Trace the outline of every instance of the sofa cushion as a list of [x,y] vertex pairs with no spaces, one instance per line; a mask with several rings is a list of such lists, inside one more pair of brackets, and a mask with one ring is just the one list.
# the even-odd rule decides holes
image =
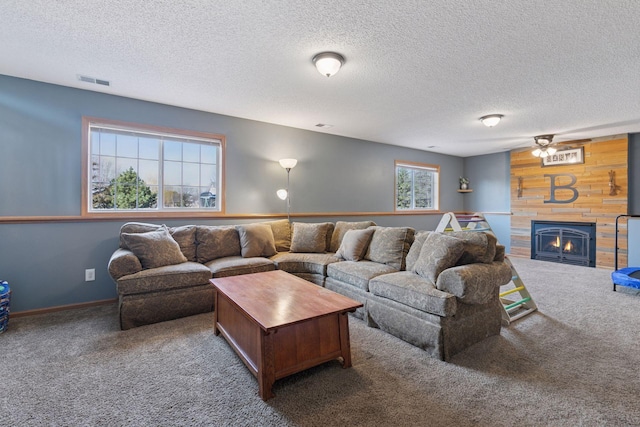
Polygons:
[[415,272],[415,264],[420,254],[424,242],[428,236],[433,231],[426,231],[422,230],[415,233],[414,240],[407,255],[406,260],[406,270]]
[[442,271],[450,267],[454,266],[464,251],[464,241],[441,233],[431,233],[426,239],[423,245],[418,259],[415,264],[415,272],[435,284],[438,277]]
[[365,229],[371,226],[377,225],[372,221],[349,222],[341,221],[337,221],[333,232],[331,237],[331,241],[329,249],[330,252],[337,252],[347,231],[352,230],[358,230]]
[[245,258],[241,256],[230,256],[228,257],[218,258],[208,262],[204,265],[210,270],[213,278],[225,277],[244,274],[248,274],[275,270],[275,263],[267,258],[261,257]]
[[327,267],[327,276],[356,287],[365,291],[369,291],[369,280],[380,275],[395,272],[398,270],[388,265],[370,261],[361,261],[357,262],[351,261],[344,261],[330,264]]
[[291,273],[294,275],[314,284],[321,287],[324,287],[325,283],[325,276],[320,274],[308,273]]
[[268,221],[263,223],[271,226],[274,238],[276,250],[279,252],[286,252],[290,250],[291,242],[291,224],[288,219],[281,219],[283,220]]
[[404,270],[405,266],[406,256],[414,239],[415,229],[408,227],[376,227],[364,259],[390,266],[397,270]]
[[171,236],[165,225],[157,230],[141,233],[121,233],[121,236],[130,250],[139,258],[143,268],[148,269],[187,262],[187,259],[181,251],[179,245]]
[[340,261],[340,259],[329,253],[302,253],[280,252],[270,258],[276,265],[278,269],[294,274],[299,273],[303,273],[318,274],[326,276],[327,272],[327,265]]
[[293,227],[291,247],[291,252],[316,253],[324,253],[327,248],[327,234],[331,223],[308,223],[294,222]]
[[480,231],[456,231],[444,233],[450,236],[463,240],[465,246],[464,251],[457,263],[459,265],[464,265],[474,263],[490,263],[494,260],[496,253],[497,238],[492,234],[487,233]]
[[336,253],[336,257],[351,261],[358,261],[363,259],[374,231],[374,229],[353,229],[346,232]]
[[382,275],[374,278],[369,282],[369,289],[372,294],[392,300],[409,306],[422,311],[444,317],[452,316],[455,314],[457,305],[455,295],[438,290],[432,282],[424,278],[413,272],[407,271],[402,271],[394,273]]
[[238,233],[235,226],[208,226],[198,225],[196,231],[197,246],[196,250],[197,258],[197,262],[204,263],[219,258],[230,256],[236,256],[241,254],[240,241]]
[[211,276],[211,271],[205,266],[201,264],[192,262],[184,262],[184,263],[144,270],[134,274],[124,276],[117,280],[117,290],[120,295],[124,295],[135,294],[190,287],[209,283]]
[[239,234],[241,249],[241,255],[246,258],[253,257],[261,257],[259,256],[269,257],[277,253],[272,229],[269,224],[250,224],[240,225],[236,227]]
[[179,245],[180,249],[187,259],[188,261],[197,262],[196,253],[196,225],[184,225],[186,226],[173,227],[169,227],[170,234]]

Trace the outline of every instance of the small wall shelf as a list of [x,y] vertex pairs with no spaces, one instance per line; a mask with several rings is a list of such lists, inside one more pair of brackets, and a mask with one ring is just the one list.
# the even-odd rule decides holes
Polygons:
[[458,189],[457,192],[462,193],[470,193],[474,191],[472,189],[468,189],[464,190]]

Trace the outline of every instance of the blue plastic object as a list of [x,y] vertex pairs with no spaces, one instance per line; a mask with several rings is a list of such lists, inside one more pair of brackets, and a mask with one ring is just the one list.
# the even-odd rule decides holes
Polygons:
[[9,320],[10,304],[10,299],[11,293],[10,289],[9,284],[5,281],[0,280],[0,333],[2,333],[7,329]]
[[623,268],[616,271],[612,272],[611,276],[614,284],[633,288],[640,289],[640,267],[626,267],[628,268]]

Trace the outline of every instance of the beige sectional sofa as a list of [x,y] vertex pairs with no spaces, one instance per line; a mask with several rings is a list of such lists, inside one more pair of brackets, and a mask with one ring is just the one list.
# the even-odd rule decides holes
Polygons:
[[121,329],[125,329],[213,310],[213,291],[209,278],[254,273],[280,269],[362,302],[364,306],[353,313],[368,323],[423,349],[431,356],[444,360],[486,337],[500,333],[501,311],[498,295],[500,286],[511,281],[511,272],[504,260],[504,250],[492,235],[480,232],[439,233],[403,227],[380,227],[371,222],[305,223],[279,220],[232,226],[189,225],[178,227],[131,222],[121,226],[120,246],[110,258],[108,270],[116,284],[119,297]]

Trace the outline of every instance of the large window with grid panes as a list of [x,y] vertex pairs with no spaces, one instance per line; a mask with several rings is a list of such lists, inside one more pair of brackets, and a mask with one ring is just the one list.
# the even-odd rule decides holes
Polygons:
[[84,118],[85,178],[83,204],[85,213],[117,213],[138,212],[174,214],[184,212],[221,212],[223,207],[222,164],[225,143],[224,137],[220,135],[195,132],[95,119]]

